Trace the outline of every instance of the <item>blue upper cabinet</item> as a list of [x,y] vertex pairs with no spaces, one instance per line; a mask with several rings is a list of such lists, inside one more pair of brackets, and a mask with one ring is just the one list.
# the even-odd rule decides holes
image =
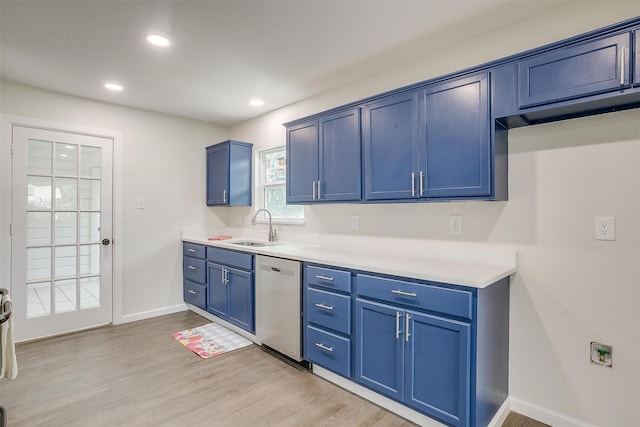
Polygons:
[[227,141],[207,147],[207,172],[206,197],[208,206],[251,206],[251,196],[252,150],[252,144],[238,141]]
[[402,93],[365,105],[364,136],[365,166],[365,196],[367,200],[486,198],[492,197],[491,129],[489,95],[489,74],[486,72],[444,83],[431,85],[416,91]]
[[546,104],[630,87],[631,77],[631,32],[621,34],[556,49],[518,62],[518,81],[519,107],[523,108]]
[[424,124],[420,128],[425,134],[420,139],[423,144],[420,154],[420,165],[418,173],[418,195],[426,197],[442,197],[447,198],[460,197],[491,196],[491,129],[489,97],[489,76],[487,72],[443,84],[430,86],[423,91],[421,120]]
[[319,118],[320,133],[319,144],[319,169],[320,173],[316,191],[316,198],[321,201],[353,201],[361,199],[361,134],[360,111],[359,107],[347,110]]
[[287,169],[286,192],[287,203],[298,202],[313,202],[316,198],[316,188],[318,177],[318,125],[316,120],[296,125],[287,129]]
[[361,199],[361,143],[360,108],[353,108],[323,116],[319,118],[287,127],[287,203],[311,203],[333,201],[357,201]]
[[392,96],[364,105],[364,134],[365,198],[369,200],[402,199],[416,197],[416,175],[418,167],[418,92],[413,91]]

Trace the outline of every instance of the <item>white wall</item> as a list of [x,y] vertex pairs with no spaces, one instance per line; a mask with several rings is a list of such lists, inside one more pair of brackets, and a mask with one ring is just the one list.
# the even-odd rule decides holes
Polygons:
[[[307,224],[301,227],[279,226],[280,233],[350,233],[350,215],[360,215],[360,235],[472,241],[515,245],[519,252],[519,270],[511,283],[510,391],[513,409],[554,425],[637,426],[639,421],[640,381],[640,247],[640,109],[517,129],[509,133],[509,202],[460,202],[433,204],[330,205],[306,207]],[[231,138],[253,142],[257,149],[283,144],[286,136],[282,123],[391,89],[513,54],[640,15],[640,2],[580,1],[475,39],[405,64],[396,64],[385,73],[287,107],[231,128]],[[589,341],[605,342],[614,346],[613,370],[589,363]],[[594,216],[616,216],[616,242],[594,241]],[[447,234],[450,214],[463,215],[463,233],[460,237]],[[229,217],[249,213],[251,209],[233,208]]]
[[[205,203],[205,146],[228,139],[228,130],[211,124],[50,92],[2,80],[0,87],[2,113],[71,125],[114,130],[122,134],[122,201],[120,222],[123,234],[115,237],[114,251],[120,251],[122,283],[113,285],[122,287],[122,301],[114,301],[115,308],[120,304],[122,320],[127,321],[182,308],[182,263],[180,237],[180,229],[225,226],[227,212],[222,209],[207,209]],[[137,196],[144,196],[146,207],[143,211],[135,207]],[[11,201],[3,182],[2,205],[7,206]],[[3,255],[9,242],[8,236],[2,235]],[[8,266],[3,261],[1,277],[6,280]],[[5,233],[8,227],[3,224],[1,233]],[[5,146],[10,141],[1,141]]]

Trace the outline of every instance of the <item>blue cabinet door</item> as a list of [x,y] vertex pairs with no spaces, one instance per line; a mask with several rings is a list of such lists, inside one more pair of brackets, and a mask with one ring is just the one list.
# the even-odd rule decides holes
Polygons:
[[631,61],[631,33],[624,33],[555,50],[518,62],[519,91],[519,107],[523,108],[571,99],[630,87]]
[[229,144],[218,144],[207,149],[207,206],[224,205],[228,203],[229,179]]
[[227,268],[227,289],[228,299],[227,320],[232,323],[250,332],[254,332],[254,278],[252,272],[245,271],[231,268]]
[[287,178],[286,182],[287,202],[309,202],[315,200],[317,196],[316,191],[318,176],[318,125],[316,120],[292,127],[287,129]]
[[423,197],[462,197],[489,196],[491,192],[491,143],[491,124],[489,114],[489,76],[487,72],[444,84],[429,86],[424,90],[421,105],[423,125],[420,130],[425,133],[419,137],[423,144],[420,154],[420,170],[418,178],[418,194]]
[[227,286],[224,279],[225,275],[225,267],[221,265],[209,262],[207,265],[208,277],[208,287],[207,310],[208,311],[224,319],[227,319]]
[[321,201],[361,200],[361,142],[360,109],[354,108],[346,111],[335,113],[319,119],[319,127],[320,131],[319,140],[319,187],[317,191],[317,199]]
[[418,146],[418,92],[408,92],[388,97],[376,102],[366,104],[364,108],[363,144],[364,150],[365,186],[365,198],[369,200],[392,199],[403,199],[416,197],[414,178],[417,172]]
[[405,403],[410,406],[452,426],[468,426],[470,410],[470,383],[471,379],[470,364],[470,324],[410,311],[406,311],[404,321],[408,324],[409,334],[405,339]]
[[403,311],[393,307],[357,299],[356,303],[355,360],[355,381],[384,395],[401,401],[403,397],[403,335],[401,331],[404,319]]

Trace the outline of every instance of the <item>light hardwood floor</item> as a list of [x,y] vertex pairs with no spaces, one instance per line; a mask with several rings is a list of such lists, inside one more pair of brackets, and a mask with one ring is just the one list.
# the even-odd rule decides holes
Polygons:
[[[91,330],[17,346],[19,374],[15,381],[0,381],[0,403],[7,411],[9,427],[65,426],[222,426],[415,426],[409,422],[302,369],[283,362],[254,345],[210,359],[202,359],[185,348],[171,337],[171,333],[208,323],[206,319],[192,312],[183,312],[148,320]],[[544,425],[512,413],[503,427],[539,427]]]

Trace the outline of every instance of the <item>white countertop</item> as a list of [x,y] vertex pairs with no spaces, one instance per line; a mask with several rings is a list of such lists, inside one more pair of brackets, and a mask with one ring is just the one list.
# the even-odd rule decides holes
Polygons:
[[[264,241],[266,236],[260,238],[234,233],[229,230],[217,230],[213,233],[204,233],[200,231],[182,231],[183,241],[251,253],[384,274],[478,288],[484,288],[517,271],[517,251],[513,248],[485,244],[456,242],[335,235],[314,235],[299,237],[293,241],[283,240],[272,246],[256,247],[249,247],[232,244],[241,240]],[[228,240],[208,240],[209,236],[224,234],[235,236]]]

